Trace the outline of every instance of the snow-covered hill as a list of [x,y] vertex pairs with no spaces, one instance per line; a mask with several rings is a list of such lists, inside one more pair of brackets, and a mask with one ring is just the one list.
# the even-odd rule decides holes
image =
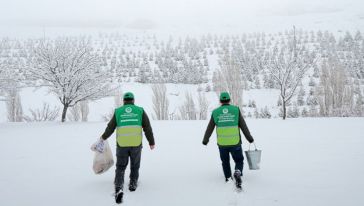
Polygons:
[[[182,38],[172,35],[165,39],[161,36],[140,32],[135,35],[128,33],[100,33],[95,37],[89,37],[92,43],[92,48],[100,57],[100,66],[104,68],[109,80],[120,87],[123,91],[138,92],[139,102],[152,110],[151,102],[152,98],[150,83],[167,83],[168,95],[171,104],[169,114],[171,119],[177,119],[178,109],[185,99],[185,91],[189,92],[197,99],[198,93],[206,94],[210,106],[209,111],[217,105],[216,94],[212,90],[218,91],[219,79],[223,79],[215,72],[221,70],[227,50],[231,51],[239,66],[244,90],[243,104],[246,117],[256,117],[258,113],[266,112],[272,117],[278,117],[280,110],[278,103],[280,87],[269,70],[271,61],[266,60],[274,56],[270,53],[275,47],[284,48],[290,45],[295,33],[283,30],[277,33],[245,33],[224,35],[206,34],[197,38],[186,36]],[[363,64],[364,41],[361,32],[352,33],[348,32],[344,33],[332,31],[315,31],[303,30],[301,28],[297,30],[297,44],[308,48],[307,53],[302,55],[309,60],[315,57],[315,64],[306,72],[302,82],[292,99],[288,108],[288,117],[343,116],[363,116]],[[40,40],[29,38],[28,40],[20,39],[3,39],[4,45],[0,58],[4,63],[5,72],[0,72],[4,79],[11,78],[19,88],[20,97],[25,115],[29,115],[29,109],[33,110],[42,107],[43,102],[52,105],[62,106],[55,97],[47,94],[47,88],[44,87],[35,91],[32,87],[47,84],[47,82],[33,81],[28,74],[32,71],[29,60],[33,54],[31,45]],[[332,110],[339,110],[342,112],[322,112],[320,108],[331,107],[323,105],[328,91],[322,91],[323,71],[324,66],[333,69],[337,67],[343,69],[344,85],[348,102],[348,106],[338,106]],[[90,103],[90,115],[89,120],[93,121],[102,119],[115,107],[113,98],[108,98]],[[0,121],[4,122],[7,118],[5,103],[0,101]],[[7,96],[8,91],[4,91],[3,99],[8,100],[19,91]],[[50,43],[54,44],[54,39],[50,38]],[[340,62],[331,61],[338,58]],[[78,40],[83,37],[74,37]]]
[[[207,121],[152,121],[156,142],[156,149],[151,152],[146,145],[143,150],[140,174],[140,186],[135,193],[125,192],[125,205],[141,206],[150,205],[167,206],[171,205],[180,206],[189,205],[193,206],[208,205],[212,206],[245,205],[265,206],[269,205],[292,206],[290,205],[314,206],[329,205],[333,206],[350,205],[363,205],[362,192],[364,188],[364,176],[363,151],[364,137],[362,133],[363,118],[308,118],[306,119],[272,120],[248,119],[247,123],[262,154],[261,171],[250,171],[245,161],[244,180],[245,193],[237,194],[233,192],[233,185],[225,184],[214,133],[207,148],[201,144],[204,132],[207,125]],[[93,152],[89,149],[106,127],[106,123],[4,123],[0,124],[0,140],[1,144],[0,155],[1,166],[0,173],[0,205],[34,206],[81,205],[94,206],[115,204],[112,195],[113,189],[114,167],[104,174],[100,175],[93,174],[92,168]],[[109,140],[115,155],[115,137],[111,136]],[[248,145],[245,140],[242,148],[247,149]],[[127,168],[126,180],[129,172]]]

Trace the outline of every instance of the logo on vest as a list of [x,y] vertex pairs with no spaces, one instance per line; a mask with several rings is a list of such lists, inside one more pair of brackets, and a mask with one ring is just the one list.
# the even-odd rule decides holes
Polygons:
[[127,113],[131,113],[132,112],[132,108],[128,107],[125,109],[126,114]]
[[227,110],[226,108],[222,110],[223,114],[229,113],[228,112],[228,108]]

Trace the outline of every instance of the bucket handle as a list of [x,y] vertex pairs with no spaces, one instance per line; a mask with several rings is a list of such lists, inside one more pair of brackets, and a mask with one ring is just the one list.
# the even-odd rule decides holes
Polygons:
[[249,150],[250,152],[250,148],[251,144],[254,144],[255,150],[256,152],[257,150],[257,148],[255,142],[251,143],[249,145]]

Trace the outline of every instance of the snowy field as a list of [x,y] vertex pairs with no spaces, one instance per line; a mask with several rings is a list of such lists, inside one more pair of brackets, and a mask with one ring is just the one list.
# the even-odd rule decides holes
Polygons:
[[[126,190],[124,205],[143,206],[147,205],[164,206],[208,205],[213,206],[236,205],[254,205],[259,206],[274,205],[301,206],[326,205],[364,205],[362,194],[364,187],[364,139],[363,128],[364,118],[319,118],[315,119],[291,119],[284,121],[277,119],[247,119],[247,123],[258,147],[263,150],[261,171],[249,171],[245,161],[243,184],[246,192],[235,193],[231,184],[225,184],[214,135],[206,148],[201,143],[208,121],[152,121],[156,142],[156,149],[150,152],[145,140],[140,173],[140,183],[136,192],[132,193]],[[0,123],[1,160],[0,181],[0,206],[30,206],[85,205],[89,206],[114,205],[113,190],[114,167],[104,174],[100,175],[93,174],[92,168],[93,152],[88,148],[100,136],[106,126],[104,122],[76,123],[53,123]],[[115,136],[109,140],[115,154]],[[248,143],[244,141],[243,148],[248,149]]]

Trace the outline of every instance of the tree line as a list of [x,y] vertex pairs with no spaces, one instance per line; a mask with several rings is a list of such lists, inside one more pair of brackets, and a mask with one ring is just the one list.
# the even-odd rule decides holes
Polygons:
[[[22,40],[3,38],[0,43],[0,99],[6,102],[9,121],[15,121],[43,119],[41,113],[48,110],[54,113],[58,108],[51,109],[45,104],[42,110],[31,112],[32,116],[24,118],[19,93],[20,89],[26,87],[47,87],[59,100],[62,105],[61,120],[66,121],[68,108],[74,110],[68,119],[82,119],[87,120],[88,102],[114,94],[118,84],[124,82],[134,82],[156,84],[152,89],[157,91],[153,100],[156,119],[197,119],[206,115],[192,112],[190,93],[185,95],[186,104],[180,108],[178,117],[168,111],[168,99],[161,85],[166,83],[185,84],[198,84],[204,87],[205,92],[214,91],[218,93],[223,90],[231,92],[234,104],[244,108],[243,91],[253,89],[279,89],[277,105],[281,107],[280,115],[284,119],[288,117],[309,116],[363,116],[364,52],[364,40],[360,31],[353,33],[347,32],[336,34],[326,31],[305,31],[293,29],[274,34],[259,33],[236,35],[204,35],[197,38],[190,37],[175,39],[171,36],[167,41],[163,41],[152,35],[130,36],[118,33],[101,34],[97,37],[86,36],[33,39]],[[265,108],[258,112],[256,107],[254,117],[269,118],[269,110]],[[207,104],[201,94],[199,106]],[[48,121],[55,115],[45,115]],[[160,103],[156,100],[166,99]],[[246,116],[254,116],[248,113]]]

